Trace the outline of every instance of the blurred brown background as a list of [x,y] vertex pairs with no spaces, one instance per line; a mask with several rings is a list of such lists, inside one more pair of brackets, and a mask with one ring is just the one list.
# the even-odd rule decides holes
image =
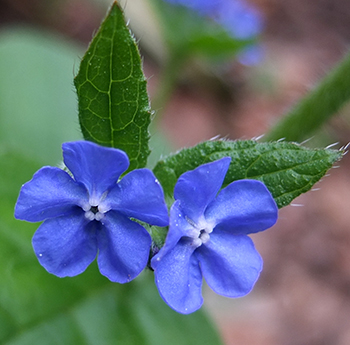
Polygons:
[[[227,345],[350,345],[350,211],[350,177],[348,173],[350,158],[346,155],[338,169],[332,169],[329,176],[322,180],[316,187],[321,189],[302,196],[293,202],[299,206],[288,206],[280,211],[280,218],[276,226],[265,233],[254,235],[254,241],[264,260],[264,269],[255,289],[249,296],[236,300],[229,300],[216,295],[205,289],[206,305],[214,317]],[[260,65],[249,69],[234,62],[208,71],[200,67],[193,72],[179,76],[179,84],[168,106],[158,111],[163,113],[160,125],[174,148],[189,146],[218,135],[232,139],[247,139],[261,135],[276,122],[278,118],[314,85],[347,52],[350,42],[350,2],[346,0],[254,0],[266,17],[266,27],[262,37],[266,52],[266,60]],[[0,0],[0,30],[9,25],[28,24],[43,30],[56,32],[86,47],[105,14],[109,1],[77,0]],[[140,0],[128,0],[126,7],[127,15],[131,17],[130,27],[145,27],[145,32],[140,39],[140,46],[144,59],[145,73],[149,80],[149,88],[151,95],[156,92],[162,57],[153,47],[156,39],[151,31],[147,34],[149,19],[142,14],[138,16]],[[345,107],[316,137],[316,143],[325,146],[339,141],[337,148],[350,142],[350,107]]]

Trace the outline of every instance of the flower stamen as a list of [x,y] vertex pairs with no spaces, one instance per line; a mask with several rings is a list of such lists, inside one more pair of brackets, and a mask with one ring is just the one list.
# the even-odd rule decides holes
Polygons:
[[201,230],[200,233],[199,238],[202,242],[203,243],[205,244],[206,243],[210,240],[210,236],[208,232],[205,231],[207,230]]
[[110,207],[104,203],[102,201],[102,204],[98,205],[93,205],[92,206],[91,201],[89,201],[89,204],[85,205],[82,207],[85,212],[85,216],[88,220],[92,221],[94,220],[99,221],[104,218],[104,214],[110,210]]
[[188,236],[192,238],[192,240],[191,245],[197,247],[201,246],[203,244],[207,243],[210,239],[210,235],[209,235],[213,230],[213,228],[206,223],[206,222],[202,220],[199,225],[197,224],[192,220],[186,216],[185,217],[187,221],[193,228],[188,235]]

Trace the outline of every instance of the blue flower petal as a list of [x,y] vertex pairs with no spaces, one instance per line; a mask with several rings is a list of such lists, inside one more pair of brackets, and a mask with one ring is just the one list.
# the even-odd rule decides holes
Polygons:
[[49,272],[59,277],[74,276],[83,272],[95,258],[97,253],[97,243],[95,235],[95,230],[94,226],[97,222],[92,222],[88,223],[84,216],[84,212],[80,210],[69,216],[64,216],[46,220],[38,229],[35,233],[32,240],[33,247],[40,264]]
[[161,186],[152,172],[148,169],[137,169],[139,170],[134,170],[125,175],[115,188],[113,188],[107,196],[106,201],[111,207],[112,209],[120,211],[129,217],[135,218],[153,225],[162,226],[167,226],[169,222],[168,212],[166,204],[165,204],[163,191]]
[[193,222],[197,223],[199,220],[208,204],[213,200],[220,189],[229,166],[231,159],[229,156],[216,161],[202,165],[191,171],[186,172],[180,176],[175,186],[174,193],[175,199],[180,201],[180,206],[184,212]]
[[194,312],[201,307],[203,300],[201,292],[202,282],[202,277],[198,262],[192,252],[196,249],[189,245],[188,240],[183,239],[169,252],[163,256],[160,251],[152,260],[152,265],[155,275],[155,281],[161,296],[169,306],[178,312],[186,314]]
[[164,246],[161,249],[157,255],[157,258],[161,258],[174,248],[182,237],[188,237],[193,229],[193,226],[188,223],[185,216],[182,211],[179,207],[179,201],[175,201],[170,210],[170,218],[169,231],[168,231]]
[[37,171],[31,180],[22,186],[15,208],[15,218],[32,222],[41,221],[48,218],[57,217],[73,212],[76,205],[80,205],[87,200],[87,192],[85,188],[77,183],[64,171],[60,169],[52,167],[44,167]]
[[258,64],[262,62],[264,58],[265,54],[264,48],[260,45],[255,44],[255,45],[246,46],[237,54],[237,58],[240,63],[246,66],[253,66]]
[[69,170],[72,172],[76,181],[84,184],[88,190],[92,199],[99,199],[101,195],[113,186],[118,180],[121,174],[126,171],[129,165],[129,161],[127,156],[123,151],[108,147],[101,146],[88,141],[77,141],[62,144],[64,161]]
[[218,225],[213,231],[221,230],[230,232],[236,235],[254,233],[264,230],[274,225],[277,220],[278,214],[278,208],[271,194],[262,182],[255,180],[240,180],[232,183],[222,190],[214,201],[208,207],[205,212],[205,217],[208,222]]
[[130,281],[140,274],[142,270],[146,267],[148,261],[151,244],[151,238],[147,231],[140,225],[130,220],[125,216],[120,213],[113,211],[109,211],[102,220],[103,225],[101,231],[97,234],[99,251],[98,260],[98,265],[101,273],[113,282],[126,283]]
[[241,39],[250,39],[256,36],[262,31],[263,27],[263,22],[261,14],[252,6],[242,1],[236,1],[223,1],[217,14],[217,21],[230,32],[232,36]]
[[248,236],[243,235],[239,236],[235,236],[226,233],[222,233],[218,235],[213,232],[210,237],[210,241],[198,248],[195,254],[199,261],[204,278],[213,291],[221,295],[228,297],[240,297],[249,293],[252,289],[260,274],[262,267],[262,260],[259,254],[256,250],[252,241]]

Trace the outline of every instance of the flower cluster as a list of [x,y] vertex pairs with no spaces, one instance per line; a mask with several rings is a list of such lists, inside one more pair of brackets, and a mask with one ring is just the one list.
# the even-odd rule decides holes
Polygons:
[[203,165],[182,175],[176,184],[174,192],[175,201],[171,208],[169,219],[162,188],[152,172],[147,169],[133,170],[121,178],[129,164],[128,156],[121,150],[103,147],[87,141],[77,141],[63,144],[64,162],[69,171],[53,167],[43,167],[33,176],[32,180],[23,185],[15,209],[16,218],[32,222],[43,221],[34,235],[32,243],[39,262],[49,272],[59,277],[74,276],[83,272],[96,257],[100,272],[114,282],[125,283],[135,278],[147,265],[152,242],[151,236],[141,222],[164,227],[170,225],[164,245],[151,261],[157,287],[162,297],[169,306],[181,313],[190,313],[200,308],[202,301],[201,289],[203,275],[211,288],[219,294],[230,297],[243,296],[251,290],[262,268],[262,260],[247,234],[264,230],[272,226],[277,220],[277,207],[272,196],[263,183],[255,180],[241,180],[232,183],[220,190],[230,163],[229,157]]
[[[192,10],[203,16],[210,18],[220,25],[235,39],[242,40],[252,39],[261,33],[263,26],[263,20],[259,11],[254,7],[243,0],[165,0],[165,1],[174,5],[183,6]],[[239,61],[243,64],[250,65],[256,64],[261,61],[263,54],[261,46],[256,45],[252,45],[243,50],[238,56]]]

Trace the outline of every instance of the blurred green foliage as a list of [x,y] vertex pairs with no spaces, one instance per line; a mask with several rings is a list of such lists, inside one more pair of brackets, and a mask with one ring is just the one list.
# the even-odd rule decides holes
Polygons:
[[47,35],[29,28],[10,28],[0,32],[0,147],[12,148],[46,164],[57,164],[61,158],[61,141],[68,141],[77,139],[81,137],[77,116],[77,103],[73,85],[74,67],[79,62],[79,58],[82,54],[82,50],[58,37]]

